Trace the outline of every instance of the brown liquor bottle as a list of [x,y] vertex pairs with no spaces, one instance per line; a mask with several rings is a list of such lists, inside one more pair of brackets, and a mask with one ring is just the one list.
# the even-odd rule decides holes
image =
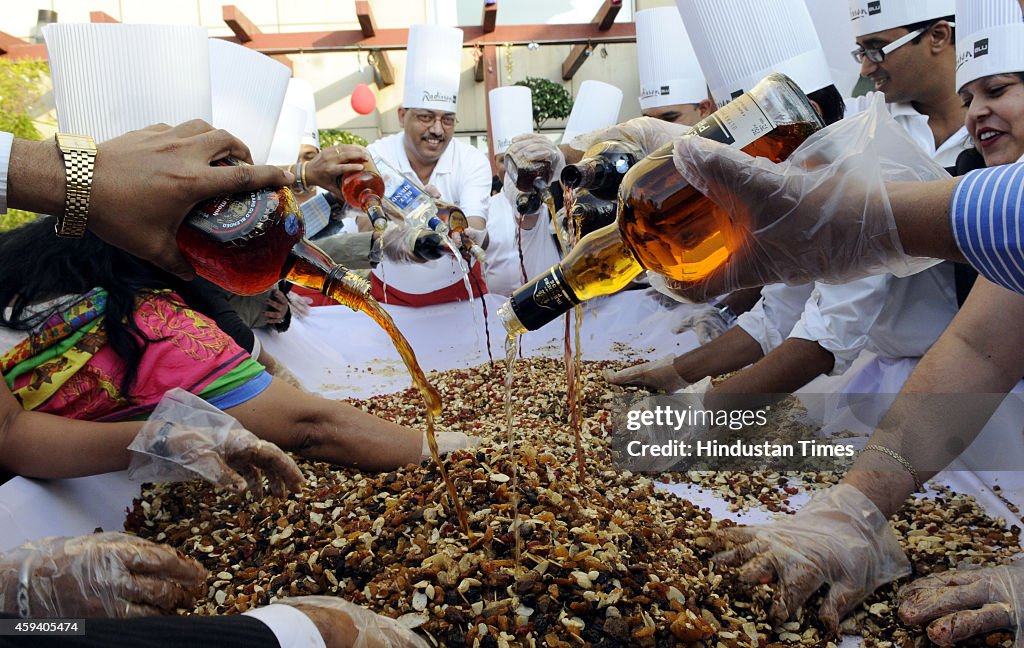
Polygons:
[[[517,334],[543,326],[580,302],[619,291],[646,269],[685,283],[698,282],[726,261],[739,243],[730,216],[685,182],[674,167],[671,143],[655,151],[632,167],[620,185],[617,222],[585,236],[561,263],[517,290],[498,312],[509,334]],[[771,74],[747,92],[697,124],[686,136],[704,136],[741,149],[751,155],[782,161],[812,133],[824,126],[820,117],[798,86],[782,74]]]
[[[304,226],[300,210],[291,190],[286,187],[263,189],[215,198],[199,204],[190,212],[177,235],[178,247],[200,275],[231,292],[242,295],[254,295],[269,289],[282,279],[320,291],[347,305],[362,310],[368,294],[368,283],[332,261],[328,255],[304,238]],[[219,164],[238,164],[235,160],[225,159]]]
[[618,141],[606,141],[597,144],[588,149],[581,160],[577,163],[568,165],[562,170],[560,178],[563,185],[575,189],[587,189],[596,197],[605,200],[615,200],[619,186],[628,170],[642,158],[641,149],[629,143]]
[[339,186],[346,201],[350,206],[362,210],[369,217],[374,230],[380,232],[387,228],[388,220],[382,206],[381,200],[385,193],[385,184],[371,160],[367,160],[364,164],[364,168],[360,171],[343,175],[339,179]]

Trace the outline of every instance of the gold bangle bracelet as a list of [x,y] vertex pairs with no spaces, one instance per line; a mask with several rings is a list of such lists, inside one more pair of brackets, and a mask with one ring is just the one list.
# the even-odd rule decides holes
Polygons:
[[309,188],[306,181],[306,169],[309,162],[303,162],[301,165],[301,185],[303,193],[308,192]]
[[864,447],[864,451],[872,450],[886,455],[898,462],[912,477],[915,484],[915,488],[917,492],[923,491],[923,485],[917,470],[904,456],[892,449],[875,444],[870,444]]

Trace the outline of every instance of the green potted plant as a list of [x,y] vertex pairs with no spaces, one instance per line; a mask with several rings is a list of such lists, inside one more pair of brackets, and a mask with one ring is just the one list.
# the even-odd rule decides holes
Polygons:
[[549,119],[566,119],[572,110],[573,100],[571,95],[566,88],[559,84],[544,78],[528,77],[524,80],[519,81],[514,84],[528,87],[532,92],[533,115],[535,126],[538,131],[542,128],[544,123]]

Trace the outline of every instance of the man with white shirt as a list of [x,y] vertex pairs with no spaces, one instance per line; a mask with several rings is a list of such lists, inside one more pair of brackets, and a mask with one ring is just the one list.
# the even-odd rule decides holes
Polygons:
[[[409,36],[404,98],[398,114],[402,132],[378,140],[367,147],[371,154],[384,160],[408,178],[436,190],[442,200],[459,206],[468,218],[470,229],[463,233],[487,248],[487,203],[490,196],[491,170],[486,156],[473,147],[454,140],[463,33],[459,29],[434,25],[411,25]],[[421,306],[467,299],[462,260],[447,255],[435,261],[419,264],[384,262],[372,271],[371,280],[374,297],[386,303],[413,306]],[[485,292],[479,264],[473,263],[471,283],[475,297]]]
[[[516,198],[505,191],[500,191],[489,199],[487,226],[490,242],[487,252],[485,275],[488,292],[508,296],[528,280],[540,274],[559,262],[560,258],[547,206],[542,204],[538,212],[520,216],[512,202]],[[495,161],[501,178],[506,182],[503,158],[513,138],[533,131],[532,94],[528,87],[515,85],[492,89],[489,94],[489,106],[494,143]]]
[[[800,388],[817,376],[843,374],[865,348],[887,358],[920,357],[944,329],[956,311],[953,269],[945,264],[900,280],[887,273],[840,285],[813,283],[798,286],[772,285],[762,289],[762,300],[748,313],[739,316],[736,326],[718,339],[679,357],[663,359],[608,376],[615,383],[645,385],[673,391],[704,377],[724,374],[751,365],[713,388],[716,393],[788,393]],[[890,101],[889,110],[917,143],[943,166],[952,167],[966,140],[962,109],[955,93],[955,52],[951,19],[953,0],[908,0],[898,3],[873,3],[869,13],[867,0],[851,0],[851,16],[860,47],[881,48],[854,55],[865,60],[861,73],[876,80],[876,86]],[[699,1],[680,9],[685,21],[689,12],[701,19],[705,3]],[[753,31],[742,34],[716,34],[716,46],[722,38],[767,39]],[[870,96],[850,105],[857,110],[867,107]],[[711,83],[715,97],[732,95]],[[793,78],[805,89],[815,85]],[[788,11],[785,20],[793,21],[796,11]],[[686,24],[696,42],[690,22]],[[806,55],[795,59],[807,63]]]

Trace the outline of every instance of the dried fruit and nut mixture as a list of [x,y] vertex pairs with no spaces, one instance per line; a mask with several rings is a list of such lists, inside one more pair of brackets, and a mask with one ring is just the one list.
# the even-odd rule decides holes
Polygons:
[[[284,500],[227,494],[198,483],[147,486],[128,517],[126,528],[150,539],[170,544],[200,559],[210,572],[209,590],[194,612],[201,614],[233,613],[268,604],[276,597],[333,593],[392,617],[415,615],[421,631],[442,646],[654,647],[699,643],[718,648],[778,644],[830,645],[811,613],[774,628],[765,622],[771,585],[742,590],[728,569],[712,564],[706,533],[731,522],[713,520],[708,511],[658,488],[651,478],[612,470],[607,439],[613,393],[600,375],[604,368],[622,368],[623,362],[585,362],[583,412],[588,474],[576,474],[572,435],[567,425],[563,363],[542,358],[519,361],[514,390],[520,495],[521,565],[515,566],[511,487],[513,470],[503,423],[504,371],[500,365],[436,373],[430,377],[446,401],[438,428],[465,431],[483,439],[477,450],[453,452],[445,461],[470,513],[474,538],[470,543],[459,529],[435,466],[411,466],[382,475],[300,461],[308,481],[304,492]],[[972,498],[943,491],[912,502],[893,521],[918,575],[946,569],[965,560],[982,564],[1004,563],[1018,549],[1017,532],[986,516]],[[829,474],[804,476],[700,473],[688,476],[742,505],[755,501],[785,514],[788,496],[797,489],[825,488],[837,479]],[[846,628],[863,632],[868,646],[926,645],[921,629],[902,626],[896,615],[895,586],[887,586],[867,600],[846,622]],[[423,426],[422,405],[416,393],[410,390],[355,402],[365,410],[404,424]],[[1013,637],[997,632],[977,644],[1000,645]]]

